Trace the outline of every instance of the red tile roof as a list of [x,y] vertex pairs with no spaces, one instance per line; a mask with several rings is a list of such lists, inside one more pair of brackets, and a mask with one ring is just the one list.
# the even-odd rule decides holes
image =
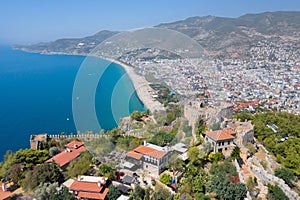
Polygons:
[[231,140],[235,138],[235,137],[230,134],[228,134],[228,133],[232,132],[225,129],[225,131],[223,130],[219,130],[210,132],[206,132],[205,135],[207,135],[207,136],[215,141]]
[[82,142],[74,140],[74,141],[71,142],[65,145],[65,147],[72,149],[76,149],[84,145],[84,142]]
[[[86,148],[86,147],[81,145],[79,148],[71,149],[72,148],[67,149],[64,151],[58,154],[46,161],[46,162],[50,162],[54,161],[56,163],[61,167],[65,166],[66,165],[79,156],[81,152],[88,150]],[[72,143],[72,142],[66,145],[66,146],[70,144]],[[74,146],[74,143],[73,144]]]
[[231,135],[235,135],[236,134],[235,131],[230,128],[227,128],[222,130],[223,132],[228,134]]
[[140,160],[142,158],[143,154],[141,154],[137,152],[136,153],[133,149],[131,152],[130,150],[127,154],[127,156],[133,157],[134,158],[138,160]]
[[166,155],[166,152],[157,150],[146,146],[141,145],[141,146],[138,147],[133,150],[134,152],[150,156],[156,158],[161,158]]
[[88,182],[75,180],[70,187],[70,190],[77,191],[94,192],[100,193],[103,188],[103,186],[98,187],[98,183],[94,182]]
[[80,192],[78,193],[78,197],[83,198],[91,199],[104,200],[109,190],[108,188],[105,188],[103,192],[104,193],[100,193],[86,192]]
[[8,191],[4,192],[2,189],[2,184],[4,183],[0,182],[0,200],[4,200],[7,199],[13,195],[12,192]]

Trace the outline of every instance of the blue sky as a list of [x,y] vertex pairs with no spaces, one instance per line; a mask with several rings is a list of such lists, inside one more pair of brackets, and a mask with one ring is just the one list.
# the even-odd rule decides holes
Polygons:
[[27,0],[0,0],[0,43],[20,43],[25,44],[58,39],[68,37],[80,37],[94,34],[100,30],[125,30],[156,25],[160,23],[177,21],[192,16],[203,16],[210,15],[230,17],[236,17],[248,13],[257,13],[261,12],[285,10],[290,11],[300,11],[300,0],[108,0],[106,1],[96,0]]

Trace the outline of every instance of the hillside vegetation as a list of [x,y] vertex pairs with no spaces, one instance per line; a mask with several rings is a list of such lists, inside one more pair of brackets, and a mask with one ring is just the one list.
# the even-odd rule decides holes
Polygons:
[[285,167],[292,170],[296,175],[300,175],[300,116],[283,112],[275,113],[268,112],[266,113],[252,115],[248,113],[239,113],[234,116],[236,118],[240,118],[242,121],[247,120],[251,120],[255,127],[254,130],[256,138],[276,157],[276,161],[280,163]]

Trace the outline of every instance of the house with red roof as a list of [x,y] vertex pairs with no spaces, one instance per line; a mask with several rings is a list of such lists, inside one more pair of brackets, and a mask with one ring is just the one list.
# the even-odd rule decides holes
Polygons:
[[7,190],[5,183],[0,182],[1,187],[0,192],[0,200],[3,200],[10,199],[10,198],[13,194],[12,192],[8,191]]
[[63,168],[67,166],[71,161],[80,156],[80,153],[85,151],[87,150],[83,142],[77,141],[73,141],[65,145],[66,149],[62,152],[54,156],[45,162],[53,162],[53,161],[61,167]]
[[107,187],[107,182],[108,178],[104,177],[90,176],[86,176],[80,175],[76,180],[72,179],[69,179],[68,182],[69,182],[68,186],[67,186],[72,194],[78,198],[76,199],[87,199],[104,200],[109,190]]
[[218,152],[222,152],[225,154],[226,154],[231,151],[234,144],[234,141],[236,133],[232,129],[228,128],[225,129],[207,132],[205,134],[205,142],[209,142],[211,144],[214,153]]
[[126,162],[122,165],[126,168],[133,170],[139,169],[143,169],[144,170],[150,174],[154,175],[158,175],[164,170],[170,159],[171,154],[172,150],[168,147],[162,147],[152,144],[148,143],[144,140],[144,144],[139,146],[131,151],[127,152],[126,157]]

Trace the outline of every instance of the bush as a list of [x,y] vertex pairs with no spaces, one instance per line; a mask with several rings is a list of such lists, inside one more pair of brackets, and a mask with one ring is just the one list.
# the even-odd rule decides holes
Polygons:
[[111,184],[109,187],[109,192],[108,190],[107,196],[108,200],[115,200],[119,197],[121,196],[121,192],[118,187],[116,187]]
[[142,121],[142,118],[145,113],[144,112],[134,111],[134,113],[133,111],[131,115],[130,115],[132,120],[141,121]]
[[160,177],[160,181],[165,184],[168,185],[171,183],[171,176],[167,174],[164,173],[164,175],[163,173]]
[[116,177],[116,169],[112,168],[112,167],[105,164],[103,164],[99,167],[99,171],[101,175],[109,178],[110,179],[114,180]]
[[281,189],[282,188],[279,188],[276,184],[275,186],[268,184],[268,188],[267,199],[270,200],[289,200],[289,199]]
[[290,186],[290,187],[294,187],[293,182],[297,180],[297,178],[294,174],[293,171],[290,170],[286,168],[279,168],[275,170],[275,176],[284,180],[286,184]]
[[219,199],[229,200],[236,199],[243,199],[246,197],[247,189],[245,185],[245,184],[240,183],[234,184],[228,180],[228,179],[225,172],[219,172],[212,177],[211,188],[216,194]]
[[169,143],[175,138],[175,134],[169,133],[163,132],[165,131],[160,131],[160,132],[156,134],[151,138],[150,143],[152,143],[159,146],[163,146]]
[[152,195],[151,200],[171,200],[173,199],[173,195],[169,192],[170,191],[166,189],[161,187],[158,187],[158,184],[155,188],[154,193]]
[[92,155],[88,152],[83,152],[81,156],[72,161],[67,168],[68,174],[69,176],[73,177],[77,177],[78,175],[82,175],[86,173],[90,168],[91,163],[92,159]]
[[230,158],[236,159],[240,157],[240,148],[236,146],[235,146],[233,150],[232,151],[230,156],[232,157]]
[[219,152],[215,153],[211,152],[208,157],[208,160],[211,162],[217,163],[218,162],[225,159],[225,157],[222,152]]
[[135,148],[139,146],[141,142],[141,139],[133,137],[133,136],[122,136],[118,138],[116,142],[116,149],[121,150],[125,150],[127,151]]
[[64,177],[59,167],[54,163],[43,163],[45,164],[38,165],[34,170],[27,173],[25,178],[22,184],[25,191],[32,191],[36,189],[40,184],[49,183],[53,183],[58,182],[59,184],[63,182],[64,181]]
[[68,188],[64,186],[61,186],[58,190],[58,183],[52,183],[54,184],[47,183],[43,183],[45,184],[42,184],[36,189],[35,194],[35,198],[38,200],[75,200],[75,197],[70,193]]
[[52,147],[50,147],[49,152],[50,157],[52,157],[60,153],[61,152],[58,147],[54,146]]

